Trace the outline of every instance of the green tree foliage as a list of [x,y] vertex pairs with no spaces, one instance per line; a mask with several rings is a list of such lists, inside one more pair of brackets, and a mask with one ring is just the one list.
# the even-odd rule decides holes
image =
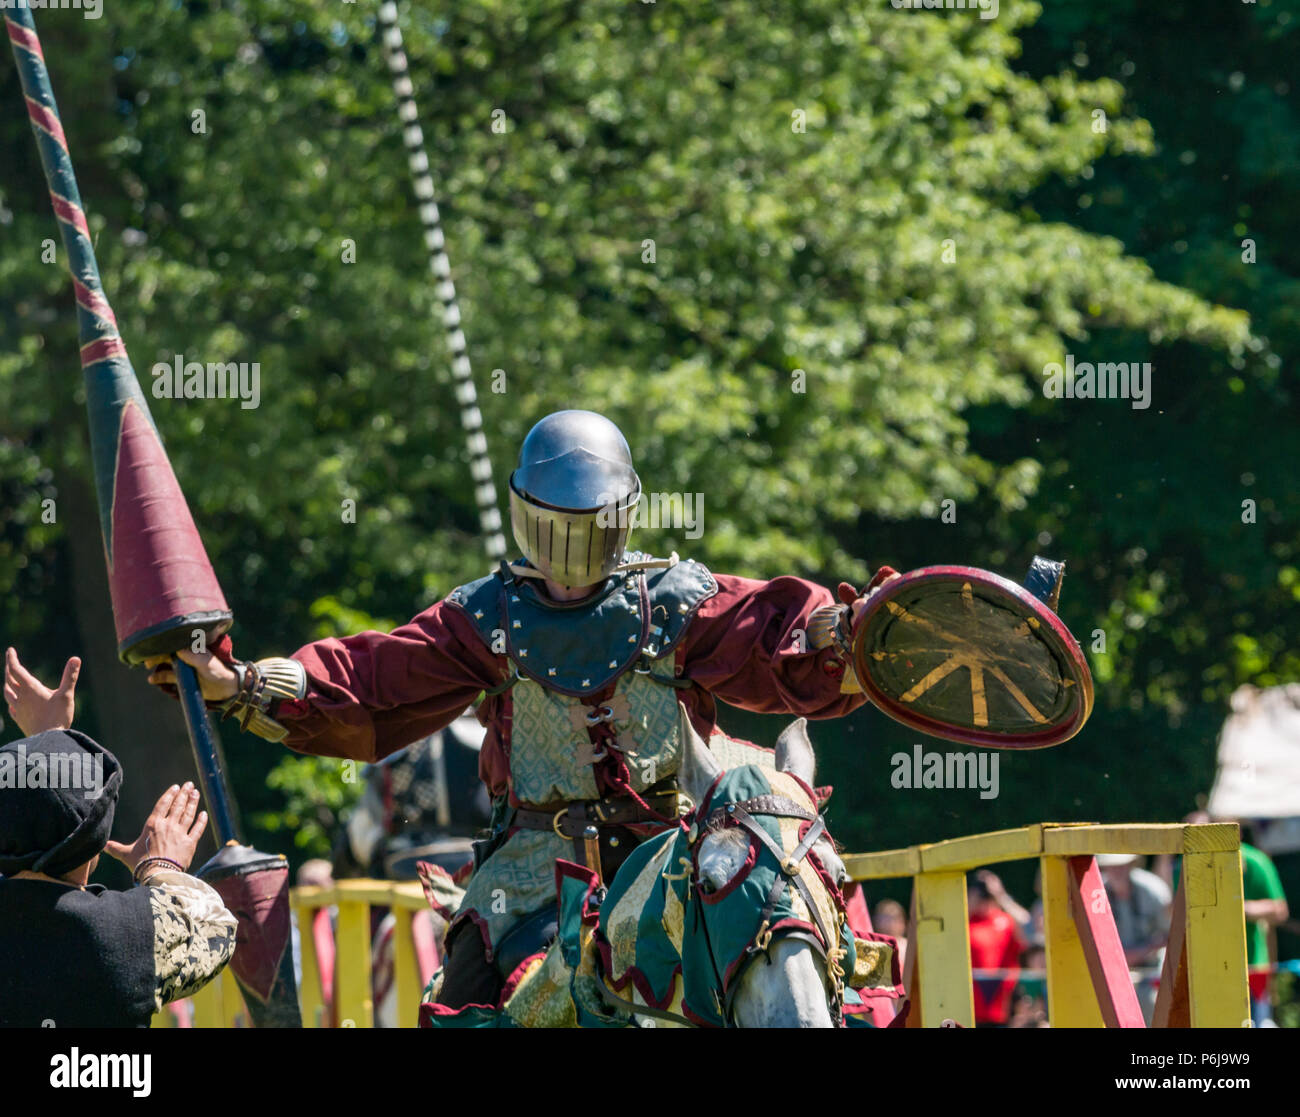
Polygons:
[[[1287,1],[1225,6],[1199,14],[1193,34],[1182,11],[1118,2],[1087,6],[1069,1],[1051,6],[1027,37],[1034,69],[1054,72],[1064,55],[1076,71],[1122,75],[1134,107],[1152,122],[1161,141],[1150,159],[1101,161],[1093,177],[1050,184],[1037,195],[1042,212],[1115,237],[1150,261],[1157,274],[1207,298],[1247,309],[1270,351],[1242,367],[1223,360],[1210,349],[1172,346],[1156,360],[1158,423],[1063,427],[1045,434],[1056,456],[1074,463],[1087,459],[1087,442],[1100,434],[1116,464],[1105,468],[1110,483],[1084,492],[1094,515],[1080,521],[1100,528],[1087,548],[1106,568],[1094,607],[1109,629],[1128,634],[1108,663],[1119,693],[1137,694],[1179,717],[1193,705],[1223,702],[1232,688],[1247,681],[1266,687],[1295,677],[1300,664],[1290,633],[1297,622],[1300,494],[1293,482],[1295,409],[1293,368],[1300,341],[1295,312],[1300,296],[1300,264],[1295,247],[1297,129],[1294,63],[1300,8]],[[1062,490],[1058,507],[1078,511],[1078,496]]]
[[[1174,730],[1154,734],[1165,755],[1151,758],[1164,769],[1185,769],[1171,817],[1205,787],[1207,760],[1230,691],[1244,682],[1265,686],[1296,680],[1300,666],[1294,634],[1300,625],[1300,495],[1295,484],[1296,370],[1300,347],[1300,266],[1296,215],[1300,208],[1300,90],[1294,81],[1300,10],[1296,0],[1273,0],[1190,9],[1135,4],[1125,0],[1083,4],[1067,0],[1046,6],[1042,20],[1025,34],[1026,60],[1034,73],[1055,73],[1065,57],[1078,73],[1120,75],[1134,109],[1150,120],[1160,143],[1150,159],[1101,161],[1092,180],[1050,185],[1038,195],[1042,212],[1123,240],[1127,248],[1150,261],[1157,275],[1210,299],[1246,309],[1272,352],[1242,370],[1227,367],[1207,350],[1178,350],[1180,389],[1154,441],[1125,440],[1136,469],[1160,478],[1156,510],[1143,521],[1122,512],[1119,501],[1093,502],[1090,522],[1105,527],[1089,550],[1125,558],[1091,594],[1095,611],[1129,609],[1145,586],[1156,604],[1133,613],[1116,662],[1116,706],[1139,700],[1168,710]],[[1289,895],[1300,895],[1300,854],[1276,859]],[[1300,952],[1300,937],[1282,930],[1278,940],[1283,958]],[[1256,501],[1255,524],[1242,523],[1242,501]],[[1063,458],[1075,448],[1054,439]]]
[[272,836],[270,841],[280,848],[288,843],[305,856],[329,856],[348,810],[359,800],[361,787],[357,765],[353,762],[321,757],[295,757],[281,760],[267,776],[267,786],[281,794],[283,807],[261,813],[253,819],[254,824]]
[[[624,425],[648,490],[704,493],[704,537],[671,528],[642,534],[642,547],[681,550],[731,573],[864,580],[872,566],[960,559],[999,569],[1026,559],[1040,533],[1075,562],[1065,613],[1079,633],[1102,626],[1112,637],[1096,665],[1108,717],[1049,770],[1009,757],[1017,778],[998,807],[916,806],[888,796],[887,750],[860,783],[861,746],[913,740],[868,711],[824,732],[828,774],[844,787],[841,837],[859,845],[928,839],[1050,809],[1100,818],[1172,809],[1183,788],[1162,797],[1100,793],[1094,753],[1162,731],[1167,710],[1205,707],[1203,673],[1237,607],[1250,612],[1266,670],[1277,671],[1281,633],[1256,611],[1274,584],[1254,563],[1269,547],[1203,498],[1198,478],[1215,472],[1223,500],[1245,467],[1183,437],[1213,424],[1182,391],[1279,392],[1278,379],[1231,291],[1210,291],[1149,265],[1123,228],[1086,229],[1059,201],[1110,166],[1132,175],[1158,150],[1149,123],[1127,110],[1120,81],[1046,63],[1027,75],[1016,59],[1036,5],[1004,2],[999,18],[831,3],[478,2],[404,7],[403,24],[500,491],[526,428],[556,406],[591,406]],[[112,5],[95,25],[53,11],[40,21],[109,292],[147,393],[156,361],[258,361],[262,403],[151,399],[154,414],[236,613],[235,647],[246,656],[288,651],[310,638],[400,621],[483,569],[467,461],[387,72],[365,7],[254,0],[147,8]],[[51,673],[72,641],[38,639],[69,599],[58,556],[87,541],[33,520],[39,487],[87,472],[70,292],[63,272],[40,260],[40,241],[54,232],[26,123],[16,109],[0,121],[7,162],[0,264],[0,388],[7,403],[0,430],[7,499],[0,551],[22,567],[1,572],[3,628]],[[1043,365],[1095,349],[1106,359],[1157,362],[1156,408],[1043,399]],[[262,786],[276,753],[260,743],[228,742],[246,812],[276,810],[284,799]],[[1160,565],[1174,545],[1189,551],[1177,578]],[[1259,446],[1241,404],[1232,438]],[[20,105],[12,72],[3,72],[0,97]],[[943,500],[958,502],[957,525],[936,519]],[[1043,796],[1044,773],[1067,787],[1064,797]]]

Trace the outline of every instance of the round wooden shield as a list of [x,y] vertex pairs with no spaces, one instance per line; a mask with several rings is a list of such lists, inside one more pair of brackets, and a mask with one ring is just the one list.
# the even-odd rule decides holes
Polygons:
[[853,647],[857,677],[870,699],[892,718],[925,734],[966,744],[1009,749],[1043,748],[1065,742],[1082,728],[1093,708],[1093,687],[1090,672],[1078,643],[1050,607],[1021,586],[988,571],[960,566],[936,566],[919,569],[884,584],[870,596]]

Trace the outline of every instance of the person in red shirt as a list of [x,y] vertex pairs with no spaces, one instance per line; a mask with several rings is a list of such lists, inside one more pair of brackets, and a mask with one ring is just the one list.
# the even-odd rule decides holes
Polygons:
[[984,875],[969,878],[968,889],[969,935],[973,970],[1007,970],[1005,976],[988,978],[974,977],[974,1016],[977,1027],[1006,1027],[1010,1019],[1012,998],[1017,983],[1020,955],[1025,946],[1018,922],[999,905]]

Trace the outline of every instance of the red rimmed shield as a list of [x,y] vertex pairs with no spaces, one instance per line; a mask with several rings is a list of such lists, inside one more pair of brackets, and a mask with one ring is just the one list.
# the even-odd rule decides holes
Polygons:
[[1080,731],[1094,704],[1091,675],[1079,645],[1052,609],[1027,589],[989,571],[959,566],[935,566],[919,569],[883,584],[869,599],[854,641],[855,668],[864,691],[888,716],[924,734],[966,744],[1008,749],[1034,749],[1060,744]]

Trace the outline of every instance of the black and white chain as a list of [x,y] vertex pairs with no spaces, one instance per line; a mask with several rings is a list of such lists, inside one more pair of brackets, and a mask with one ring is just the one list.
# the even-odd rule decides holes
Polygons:
[[428,159],[397,17],[397,5],[389,0],[379,6],[378,19],[385,58],[392,77],[407,154],[435,283],[435,292],[441,304],[443,322],[452,359],[451,365],[462,426],[465,432],[480,524],[489,560],[495,564],[505,558],[506,548],[491,464],[458,305]]

